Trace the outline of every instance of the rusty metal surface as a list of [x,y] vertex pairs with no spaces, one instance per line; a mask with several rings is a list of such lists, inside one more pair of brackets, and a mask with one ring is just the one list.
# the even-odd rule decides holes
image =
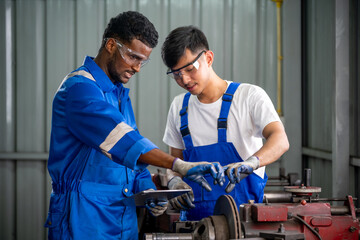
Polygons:
[[237,239],[241,237],[241,228],[240,217],[237,206],[234,200],[231,196],[227,195],[223,195],[218,198],[218,199],[215,205],[214,211],[214,215],[224,215],[226,218],[228,223],[229,229],[229,233],[230,239]]
[[308,187],[302,186],[284,186],[284,190],[285,192],[298,193],[302,194],[303,193],[317,193],[321,192],[321,188],[320,187],[306,186]]
[[214,216],[216,215],[208,217],[211,219],[211,220],[214,226],[215,232],[215,239],[218,240],[226,240],[230,238],[229,233],[229,226],[226,217],[222,215],[220,216],[221,215]]
[[[304,239],[319,239],[318,235],[323,239],[329,240],[352,239],[359,239],[359,232],[360,228],[359,219],[356,218],[354,205],[351,196],[348,196],[341,210],[336,215],[332,214],[334,208],[328,203],[309,203],[305,201],[303,204],[299,203],[288,203],[260,204],[245,204],[240,207],[241,219],[241,223],[244,230],[243,234],[245,238],[260,237],[275,239],[277,237],[284,239],[299,239],[303,233]],[[284,215],[282,210],[278,211],[274,206],[278,206],[278,209],[287,208],[287,219],[278,222],[272,221],[258,221],[264,219],[254,216],[253,208],[256,208],[258,212],[256,214],[262,214],[266,213],[266,219],[275,219]],[[283,224],[283,232],[279,231],[279,226]]]
[[195,240],[215,240],[215,229],[212,222],[210,218],[202,218],[204,219],[200,220],[196,227],[194,231],[194,235],[193,235]]
[[259,204],[255,204],[251,206],[252,217],[255,221],[264,222],[275,222],[286,221],[287,219],[288,209],[286,206],[282,205],[271,204],[267,205]]

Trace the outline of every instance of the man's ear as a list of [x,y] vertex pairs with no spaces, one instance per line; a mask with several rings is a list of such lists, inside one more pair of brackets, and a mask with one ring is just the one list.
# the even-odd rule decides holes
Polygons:
[[105,49],[109,54],[113,54],[114,52],[117,48],[116,42],[113,38],[109,38],[105,44],[104,49],[105,47]]
[[210,50],[209,50],[205,53],[206,59],[206,61],[208,65],[208,67],[212,66],[213,61],[214,57],[214,53]]

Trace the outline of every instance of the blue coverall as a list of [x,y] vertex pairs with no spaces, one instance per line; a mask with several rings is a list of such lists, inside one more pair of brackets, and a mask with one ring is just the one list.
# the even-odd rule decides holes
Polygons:
[[[227,137],[226,133],[227,129],[227,120],[233,96],[239,85],[239,83],[231,83],[226,92],[222,98],[222,103],[218,121],[218,142],[210,145],[200,146],[195,147],[192,142],[191,133],[188,127],[188,114],[187,112],[190,93],[185,94],[182,107],[180,111],[181,123],[180,131],[182,135],[185,145],[185,149],[183,153],[184,160],[192,162],[208,161],[211,162],[218,162],[223,166],[227,165],[231,163],[243,161],[234,146],[232,142],[227,142]],[[187,220],[200,220],[213,214],[216,201],[221,195],[229,194],[225,192],[225,188],[218,185],[214,185],[211,176],[205,176],[213,191],[208,192],[197,184],[194,183],[185,179],[184,180],[193,190],[195,199],[194,203],[196,207],[187,211]],[[229,193],[234,199],[238,207],[240,204],[249,202],[247,200],[253,200],[258,203],[263,201],[264,188],[267,181],[267,176],[265,172],[264,179],[253,173],[248,176],[235,186],[233,191]],[[229,181],[227,180],[224,185],[225,187]]]
[[91,57],[86,57],[83,65],[66,77],[54,97],[50,149],[48,164],[48,168],[52,181],[53,190],[51,194],[49,212],[45,225],[49,230],[49,239],[97,239],[138,239],[137,219],[135,206],[122,206],[118,204],[113,205],[126,197],[143,190],[155,188],[145,164],[136,161],[139,156],[157,147],[147,139],[141,136],[138,132],[130,99],[128,95],[129,89],[123,87],[122,83],[114,84]]

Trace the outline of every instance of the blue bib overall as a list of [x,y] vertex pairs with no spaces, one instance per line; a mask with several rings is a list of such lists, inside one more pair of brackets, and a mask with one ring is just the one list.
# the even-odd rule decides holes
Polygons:
[[[243,161],[232,143],[227,141],[226,130],[227,132],[227,120],[234,93],[240,84],[238,83],[231,83],[222,98],[222,103],[220,113],[218,120],[218,143],[202,146],[194,147],[192,140],[190,131],[188,127],[188,116],[187,109],[190,96],[190,92],[186,94],[183,101],[182,109],[180,110],[181,124],[180,130],[185,144],[185,149],[183,152],[184,161],[195,162],[205,161],[212,162],[218,162],[223,166],[231,163]],[[265,174],[263,179],[254,173],[242,180],[229,194],[225,192],[225,188],[228,182],[228,179],[222,187],[213,184],[213,178],[209,175],[204,177],[212,187],[212,191],[208,192],[199,185],[185,179],[187,183],[193,190],[195,198],[195,208],[188,211],[186,219],[195,221],[213,215],[214,207],[217,199],[222,195],[227,194],[232,196],[235,200],[238,206],[243,203],[247,203],[250,200],[254,200],[258,203],[263,201],[264,188],[267,181],[267,175]]]

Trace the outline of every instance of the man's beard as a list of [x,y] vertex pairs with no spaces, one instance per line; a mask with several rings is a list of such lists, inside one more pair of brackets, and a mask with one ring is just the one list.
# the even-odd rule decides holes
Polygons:
[[120,77],[120,74],[117,73],[115,65],[116,59],[116,55],[114,55],[114,58],[110,59],[107,65],[108,65],[108,71],[110,76],[109,76],[111,80],[114,84],[119,83],[123,83]]

